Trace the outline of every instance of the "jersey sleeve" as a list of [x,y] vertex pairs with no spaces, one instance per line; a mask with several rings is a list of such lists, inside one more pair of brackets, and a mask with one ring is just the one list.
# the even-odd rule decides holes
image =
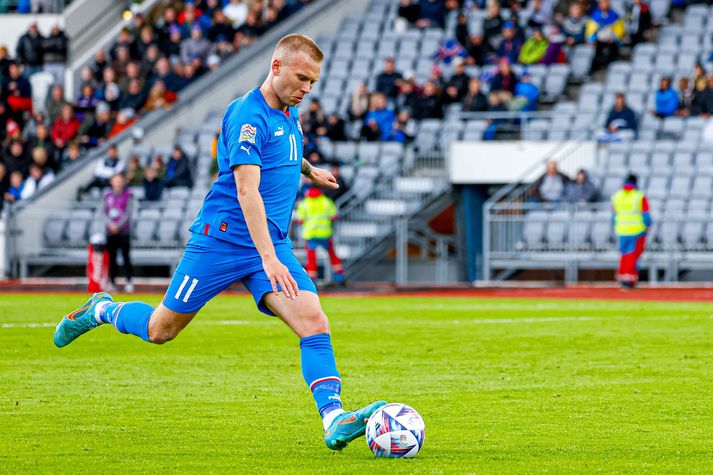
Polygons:
[[262,165],[262,151],[263,147],[266,142],[267,130],[267,123],[264,117],[257,112],[241,113],[241,111],[233,111],[224,126],[224,135],[225,145],[228,152],[229,166],[232,168],[239,165]]

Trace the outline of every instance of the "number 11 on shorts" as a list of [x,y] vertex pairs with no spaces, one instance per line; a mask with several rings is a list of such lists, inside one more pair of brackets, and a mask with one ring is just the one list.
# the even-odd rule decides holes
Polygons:
[[[191,279],[189,275],[185,275],[183,280],[176,293],[174,297],[177,300],[182,300],[186,304],[190,296],[198,283],[198,279],[195,278]],[[181,299],[181,295],[189,280],[191,281],[191,283],[182,299]]]

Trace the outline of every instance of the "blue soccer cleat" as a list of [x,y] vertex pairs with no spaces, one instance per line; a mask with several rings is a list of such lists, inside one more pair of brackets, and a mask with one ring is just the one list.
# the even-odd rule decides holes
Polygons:
[[335,450],[341,450],[347,446],[351,441],[365,434],[366,424],[370,416],[379,408],[387,404],[385,401],[376,401],[359,410],[346,412],[337,416],[325,432],[325,442],[328,448]]
[[96,305],[101,302],[114,300],[108,293],[102,292],[94,294],[83,306],[67,315],[63,318],[57,326],[54,335],[54,344],[58,347],[64,347],[81,335],[100,325],[94,317],[94,310]]

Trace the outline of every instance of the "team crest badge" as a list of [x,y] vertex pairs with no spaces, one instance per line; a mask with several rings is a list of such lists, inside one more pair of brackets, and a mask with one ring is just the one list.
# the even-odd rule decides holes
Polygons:
[[256,134],[256,128],[249,124],[245,124],[240,128],[239,142],[243,142],[246,141],[255,144]]

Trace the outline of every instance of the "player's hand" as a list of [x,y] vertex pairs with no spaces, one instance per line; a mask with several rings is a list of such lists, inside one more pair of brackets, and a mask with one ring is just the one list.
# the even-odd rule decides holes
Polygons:
[[279,284],[287,298],[294,299],[298,296],[299,290],[296,281],[294,280],[286,266],[279,261],[276,257],[269,257],[262,260],[263,268],[270,281],[274,294],[278,295],[277,285]]
[[312,167],[311,172],[307,178],[318,187],[323,187],[335,189],[340,188],[334,176],[328,171],[320,168]]

